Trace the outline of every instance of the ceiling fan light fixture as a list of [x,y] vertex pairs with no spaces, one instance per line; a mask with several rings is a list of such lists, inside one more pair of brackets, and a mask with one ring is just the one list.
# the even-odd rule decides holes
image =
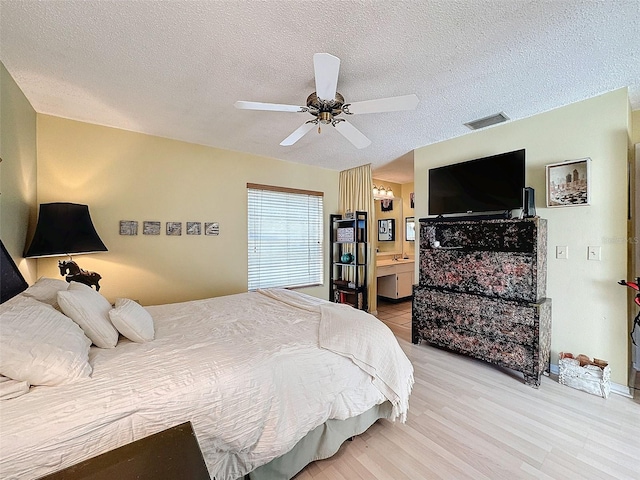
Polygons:
[[318,119],[320,123],[327,124],[331,124],[333,120],[333,115],[329,112],[323,111],[318,114]]
[[415,109],[419,101],[415,94],[367,100],[346,104],[343,96],[336,90],[340,66],[340,59],[328,53],[317,53],[313,55],[316,91],[307,96],[306,106],[300,106],[249,101],[238,101],[234,104],[236,108],[247,110],[262,110],[280,112],[308,113],[315,118],[299,127],[280,143],[281,146],[291,146],[316,126],[320,134],[322,124],[332,126],[356,148],[361,149],[370,145],[371,141],[351,123],[342,118],[336,118],[342,114],[349,115],[411,110]]

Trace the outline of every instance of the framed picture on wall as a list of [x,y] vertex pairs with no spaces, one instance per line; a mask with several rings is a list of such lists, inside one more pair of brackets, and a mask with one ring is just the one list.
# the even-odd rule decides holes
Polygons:
[[166,222],[166,235],[171,236],[181,236],[182,234],[182,222]]
[[129,220],[120,220],[120,235],[138,235],[138,222]]
[[159,221],[144,221],[143,224],[143,234],[146,235],[160,235],[161,229],[161,222]]
[[395,229],[395,219],[382,219],[378,221],[378,241],[395,241],[395,234],[394,236]]
[[382,199],[381,202],[381,211],[384,212],[388,212],[393,210],[393,200],[389,199]]
[[590,190],[589,186],[590,178],[590,158],[581,158],[583,159],[573,160],[552,164],[546,166],[546,193],[547,207],[579,206],[584,205],[590,205]]
[[187,222],[187,226],[186,231],[187,235],[201,235],[201,227],[202,223],[200,222]]
[[405,220],[405,240],[408,241],[415,241],[415,221],[414,217],[406,217]]

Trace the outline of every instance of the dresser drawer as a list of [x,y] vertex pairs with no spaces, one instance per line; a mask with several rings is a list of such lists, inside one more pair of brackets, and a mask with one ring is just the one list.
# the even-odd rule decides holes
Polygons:
[[509,301],[466,294],[455,294],[427,288],[415,287],[414,292],[413,315],[413,323],[419,331],[431,329],[446,328],[461,332],[471,336],[492,338],[497,341],[506,341],[529,345],[537,345],[539,337],[539,322],[542,309],[549,308],[546,301],[540,304]]
[[428,287],[444,289],[454,292],[470,293],[519,301],[535,302],[546,295],[546,222],[542,219],[525,220],[491,220],[483,222],[442,222],[421,220],[420,233],[419,284]]
[[534,348],[523,344],[504,341],[498,341],[492,338],[486,338],[469,335],[465,332],[444,328],[420,330],[420,337],[431,344],[441,347],[501,366],[514,369],[526,375],[536,375],[542,369]]
[[546,288],[538,280],[540,274],[537,264],[529,254],[482,251],[484,252],[472,252],[452,250],[438,250],[432,249],[422,253],[420,257],[420,284],[425,286],[444,289],[454,292],[471,293],[480,295],[497,297],[510,300],[535,302],[546,295]]
[[479,221],[466,220],[454,221],[444,221],[437,219],[420,219],[420,249],[434,248],[434,242],[439,242],[440,247],[447,248],[453,247],[473,251],[496,251],[526,253],[535,253],[537,249],[537,243],[541,234],[546,235],[546,220],[538,218],[530,219],[502,219]]

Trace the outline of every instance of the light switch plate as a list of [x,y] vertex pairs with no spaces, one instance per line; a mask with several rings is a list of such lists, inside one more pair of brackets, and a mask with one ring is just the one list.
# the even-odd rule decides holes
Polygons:
[[601,247],[599,246],[588,246],[588,260],[595,260],[600,261],[601,259]]
[[559,259],[568,259],[568,247],[566,246],[556,246],[556,258]]

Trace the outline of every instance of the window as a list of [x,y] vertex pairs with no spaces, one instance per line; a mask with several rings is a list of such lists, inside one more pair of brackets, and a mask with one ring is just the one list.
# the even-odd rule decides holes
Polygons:
[[323,284],[323,267],[323,193],[252,184],[247,184],[248,198],[248,290],[272,287],[296,287]]

